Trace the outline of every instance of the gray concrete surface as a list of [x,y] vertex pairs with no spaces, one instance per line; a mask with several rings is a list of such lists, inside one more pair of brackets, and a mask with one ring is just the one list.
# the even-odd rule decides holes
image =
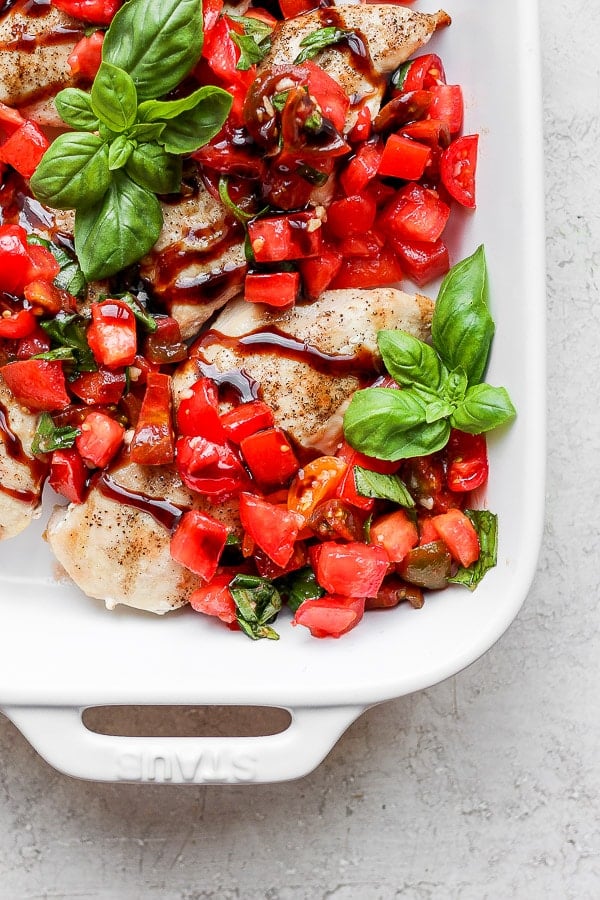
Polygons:
[[426,900],[505,900],[510,899],[593,900],[600,896],[599,790],[600,786],[600,643],[598,589],[600,415],[595,397],[599,372],[600,186],[599,72],[600,8],[596,0],[544,0],[543,42],[547,176],[549,411],[549,451],[545,540],[533,589],[519,617],[498,645],[469,670],[431,690],[372,709],[353,725],[319,769],[304,780],[274,787],[148,787],[79,783],[56,773],[40,760],[9,722],[0,720],[0,897],[4,900],[63,898],[199,900]]

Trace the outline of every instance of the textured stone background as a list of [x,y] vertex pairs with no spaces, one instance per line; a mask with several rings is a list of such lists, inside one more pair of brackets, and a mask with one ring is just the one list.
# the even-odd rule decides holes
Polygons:
[[8,721],[0,719],[0,898],[10,900],[30,898],[164,898],[168,900],[259,900],[383,900],[547,898],[585,900],[600,897],[599,791],[600,787],[600,643],[598,593],[600,414],[594,396],[600,368],[598,291],[600,256],[599,76],[600,6],[596,0],[543,0],[543,25],[548,254],[549,454],[546,533],[535,584],[520,616],[497,646],[467,671],[434,689],[372,709],[354,724],[315,773],[296,783],[257,787],[144,787],[80,783],[59,775],[42,762]]

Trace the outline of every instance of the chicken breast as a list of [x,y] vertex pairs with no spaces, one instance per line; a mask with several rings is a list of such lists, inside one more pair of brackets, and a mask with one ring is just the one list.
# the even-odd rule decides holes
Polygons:
[[31,449],[33,439],[37,428],[38,416],[22,408],[17,402],[0,376],[0,540],[16,536],[28,526],[33,518],[37,518],[41,512],[41,494],[48,467],[46,462],[34,456]]
[[28,111],[30,116],[35,115],[35,104],[39,103],[44,107],[44,101],[71,83],[71,71],[67,61],[72,49],[85,32],[85,26],[68,16],[52,5],[35,6],[35,15],[27,14],[31,4],[21,0],[17,0],[0,19],[0,101],[15,107],[33,106]]
[[162,615],[187,603],[193,590],[202,584],[202,580],[170,557],[170,536],[180,511],[193,508],[203,509],[228,526],[233,533],[241,533],[236,500],[214,505],[187,490],[174,469],[167,467],[144,467],[125,461],[123,465],[97,481],[84,503],[55,508],[49,520],[45,535],[58,561],[75,584],[90,597],[103,600],[109,610],[120,604]]
[[275,29],[270,52],[261,63],[260,71],[293,63],[303,49],[302,41],[320,29],[331,26],[351,32],[356,38],[351,42],[341,41],[319,52],[314,58],[315,62],[342,86],[353,102],[346,120],[347,131],[354,125],[358,109],[366,104],[373,118],[378,112],[388,76],[429,40],[436,29],[450,24],[450,18],[443,10],[433,14],[420,13],[401,6],[386,4],[359,4],[320,8],[284,21]]
[[174,395],[176,403],[202,372],[241,373],[246,380],[259,386],[261,398],[274,409],[277,423],[300,445],[326,453],[333,452],[341,440],[342,418],[351,393],[374,377],[379,363],[376,335],[380,329],[401,328],[422,339],[429,338],[434,303],[422,295],[411,296],[392,287],[369,290],[329,290],[311,305],[298,305],[287,311],[271,311],[265,306],[249,303],[240,298],[230,302],[217,318],[211,330],[198,341],[189,360],[181,366],[174,378]]

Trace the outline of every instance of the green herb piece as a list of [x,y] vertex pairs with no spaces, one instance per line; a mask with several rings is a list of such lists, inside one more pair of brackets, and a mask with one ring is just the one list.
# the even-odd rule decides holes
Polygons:
[[119,299],[127,305],[134,314],[135,318],[147,332],[154,333],[158,328],[156,320],[145,308],[133,294],[126,293],[119,296]]
[[220,198],[223,204],[233,217],[245,225],[250,221],[267,211],[269,207],[266,207],[258,213],[254,212],[247,212],[233,202],[229,194],[228,187],[228,180],[226,176],[221,176],[219,181],[218,188]]
[[464,585],[473,591],[489,569],[493,568],[497,563],[497,549],[498,545],[497,524],[497,516],[487,510],[464,510],[477,532],[480,545],[480,555],[477,561],[468,567],[460,567],[455,575],[449,578],[450,582]]
[[325,593],[324,589],[317,583],[315,573],[311,567],[307,566],[279,578],[276,582],[278,588],[285,598],[286,604],[294,614],[304,601],[322,597]]
[[300,43],[300,47],[304,48],[294,60],[294,64],[300,64],[315,57],[324,49],[341,42],[354,32],[346,29],[340,29],[335,26],[328,26],[317,30],[304,37]]
[[73,209],[80,205],[84,197],[86,205],[91,205],[101,200],[110,185],[111,177],[108,162],[109,149],[107,144],[96,134],[77,132],[62,134],[57,137],[46,152],[30,181],[31,188],[37,199],[46,204],[59,209]]
[[[50,352],[58,350],[64,353],[69,352],[71,356],[65,355],[59,358],[68,359],[73,358],[78,372],[89,372],[97,370],[97,365],[87,341],[86,332],[86,320],[81,316],[75,313],[71,314],[61,311],[53,319],[40,322],[41,326],[49,336],[54,346]],[[39,357],[44,359],[44,354]]]
[[133,80],[127,71],[103,60],[95,77],[91,91],[91,102],[93,111],[99,120],[116,133],[124,132],[135,123],[138,104],[136,87]]
[[347,441],[356,449],[380,459],[395,460],[433,453],[443,448],[447,442],[452,427],[478,434],[509,422],[516,414],[506,390],[480,382],[486,367],[495,325],[488,310],[488,285],[484,251],[481,246],[474,254],[451,269],[441,286],[432,321],[432,347],[401,330],[378,332],[378,342],[385,367],[402,388],[369,388],[354,393],[344,419],[344,429]]
[[94,113],[90,94],[76,88],[66,88],[58,93],[55,99],[55,104],[60,117],[73,128],[89,131],[94,131],[98,130],[100,123],[98,116]]
[[402,479],[397,475],[393,474],[389,475],[377,473],[359,466],[354,466],[354,479],[357,492],[362,496],[371,498],[388,500],[404,507],[411,508],[415,506],[415,502]]
[[125,167],[128,161],[135,149],[135,144],[124,134],[118,137],[110,144],[109,149],[108,165],[111,172],[119,169]]
[[44,411],[40,416],[35,434],[32,442],[31,449],[34,454],[42,454],[64,449],[70,448],[74,445],[76,437],[81,433],[80,429],[69,426],[56,426],[50,414]]
[[393,74],[391,80],[391,85],[395,90],[400,91],[403,89],[407,74],[411,66],[413,61],[409,60],[401,65]]
[[212,86],[204,86],[187,96],[173,101],[150,100],[141,104],[138,113],[140,121],[147,124],[160,122],[165,126],[156,140],[163,146],[168,153],[179,155],[193,152],[211,140],[220,130],[231,109],[232,101],[231,95],[219,88]]
[[253,17],[237,16],[229,16],[232,20],[242,25],[245,33],[239,34],[230,30],[230,37],[240,50],[240,57],[235,68],[241,71],[246,71],[256,64],[261,62],[271,49],[271,41],[272,27],[267,23]]
[[282,112],[284,108],[290,93],[289,91],[282,91],[272,96],[271,101],[272,105],[276,111]]
[[164,148],[157,143],[140,143],[133,150],[126,163],[126,174],[137,184],[141,187],[156,194],[170,194],[180,191],[182,175],[182,160],[175,156],[168,154]]
[[58,289],[66,291],[76,297],[81,297],[85,291],[86,285],[85,278],[77,260],[70,255],[65,249],[57,245],[34,234],[29,234],[26,242],[43,246],[52,253],[60,267],[60,272],[55,278],[53,283]]
[[297,174],[309,183],[318,186],[323,186],[329,179],[330,175],[320,171],[304,163],[299,163],[297,166]]
[[228,586],[237,608],[237,622],[246,635],[255,640],[264,638],[278,641],[279,635],[269,624],[277,615],[281,608],[281,597],[276,587],[268,580],[258,576],[242,575],[237,575]]

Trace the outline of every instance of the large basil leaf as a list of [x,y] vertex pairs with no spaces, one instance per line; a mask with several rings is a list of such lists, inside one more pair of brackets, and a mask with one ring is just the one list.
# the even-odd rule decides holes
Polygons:
[[230,111],[232,103],[232,96],[222,89],[212,86],[204,86],[187,97],[172,101],[149,100],[140,105],[139,112],[140,121],[145,123],[166,122],[165,127],[157,139],[169,153],[178,154],[191,153],[208,143],[221,129]]
[[127,71],[132,76],[140,101],[165,95],[179,84],[191,70],[200,57],[203,43],[203,27],[202,4],[196,0],[150,0],[146,3],[129,1],[117,12],[105,37],[102,54],[105,61]]
[[481,380],[485,371],[494,330],[494,324],[488,308],[488,281],[484,249],[481,245],[475,253],[452,268],[443,281],[438,296],[432,320],[432,342],[442,360],[450,370],[463,368],[471,385]]
[[108,189],[111,179],[108,163],[108,147],[99,136],[90,133],[76,132],[59,135],[44,155],[30,181],[33,193],[41,202],[59,209],[72,209],[81,204],[83,200],[90,206],[98,202]]
[[66,88],[58,93],[55,98],[55,105],[60,116],[67,124],[76,129],[82,129],[95,132],[99,126],[99,120],[92,107],[90,94],[76,88]]
[[91,99],[93,111],[100,120],[113,131],[119,133],[124,131],[135,123],[137,111],[137,94],[134,82],[129,74],[121,68],[103,61],[92,84]]
[[469,388],[462,403],[455,409],[450,419],[452,426],[468,433],[477,434],[488,431],[513,419],[517,413],[505,388],[499,388],[483,383]]
[[404,433],[420,426],[426,427],[426,404],[416,393],[409,390],[400,390],[384,388],[370,388],[354,393],[344,418],[344,433],[349,444],[362,452],[380,459],[396,461],[404,457]]
[[439,358],[434,349],[424,342],[403,331],[383,330],[378,332],[377,339],[379,348],[387,371],[397,383],[406,386],[420,386],[435,392],[439,389],[442,376],[442,366]]
[[83,271],[88,281],[109,277],[140,259],[156,242],[162,228],[162,210],[156,196],[131,180],[123,171],[113,172],[111,184],[102,200],[95,206],[77,210],[75,222],[75,248]]
[[155,193],[162,194],[176,193],[180,190],[182,174],[182,162],[180,158],[168,154],[160,145],[152,143],[145,143],[138,146],[132,153],[127,162],[126,169],[127,174],[139,185]]

